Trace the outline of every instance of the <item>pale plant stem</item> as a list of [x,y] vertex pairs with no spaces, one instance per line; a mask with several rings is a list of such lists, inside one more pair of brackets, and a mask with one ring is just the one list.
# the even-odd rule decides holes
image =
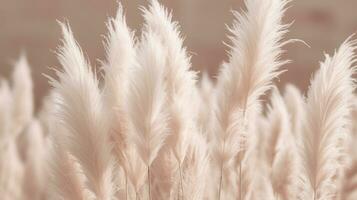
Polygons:
[[[184,196],[183,183],[182,170],[180,162],[179,163],[179,170],[180,182],[181,196],[182,198],[180,199],[184,200]],[[180,192],[179,195],[180,197]]]
[[276,200],[280,200],[279,196],[275,191]]
[[138,190],[137,192],[136,190],[135,195],[135,199],[138,200],[139,200]]
[[149,200],[151,200],[151,179],[150,170],[150,166],[147,167],[148,171],[147,169],[148,177],[148,188]]
[[126,174],[125,176],[125,189],[126,187],[125,195],[125,199],[128,200],[128,179]]
[[220,176],[219,187],[218,200],[222,199],[221,198],[221,190],[222,186],[223,172],[223,163],[221,166],[220,172]]
[[[223,175],[223,163],[224,165],[223,161],[221,164],[220,173],[219,187],[218,196],[218,200],[222,199],[221,198],[222,183]],[[223,153],[225,150],[225,139],[223,142]]]
[[[243,149],[241,158],[239,162],[239,200],[242,200],[243,195],[242,184],[242,167],[243,159],[245,152]],[[247,99],[245,99],[244,107],[242,116],[243,118],[243,127],[245,130],[245,123],[244,125],[245,121],[246,111],[247,103]]]
[[239,168],[239,200],[242,200],[242,192],[243,194],[242,187],[242,161],[240,161]]

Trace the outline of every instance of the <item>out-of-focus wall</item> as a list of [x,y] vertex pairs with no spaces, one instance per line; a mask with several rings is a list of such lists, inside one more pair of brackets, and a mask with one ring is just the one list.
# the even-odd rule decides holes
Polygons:
[[[21,51],[25,51],[32,67],[35,84],[36,101],[38,106],[42,96],[46,94],[48,90],[47,80],[42,74],[54,74],[49,68],[59,66],[54,53],[56,47],[60,42],[60,30],[56,20],[68,20],[72,27],[75,36],[93,65],[98,65],[97,58],[103,59],[104,55],[102,40],[106,31],[105,24],[106,18],[115,14],[117,4],[115,0],[0,0],[0,75],[8,77],[12,70],[11,64],[18,56]],[[286,56],[293,62],[285,67],[289,70],[280,79],[280,83],[291,82],[306,90],[312,72],[315,70],[323,56],[324,51],[329,53],[357,29],[357,0],[293,0],[285,18],[286,22],[295,21],[287,38],[302,39],[312,47],[308,48],[300,43],[290,44],[286,47],[288,52]],[[222,41],[228,42],[225,24],[231,24],[233,19],[230,9],[241,9],[242,0],[161,0],[163,4],[172,9],[175,20],[179,21],[183,34],[186,38],[185,43],[192,56],[193,65],[196,70],[208,70],[213,77],[217,74],[218,67],[222,61],[227,59],[225,51],[227,50]],[[126,11],[128,23],[131,27],[140,31],[140,25],[142,21],[138,7],[146,4],[147,0],[121,0]]]

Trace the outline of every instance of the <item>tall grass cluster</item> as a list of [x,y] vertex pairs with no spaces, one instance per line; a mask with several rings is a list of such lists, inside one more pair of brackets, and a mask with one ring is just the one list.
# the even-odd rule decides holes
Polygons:
[[156,1],[152,0],[148,7],[140,8],[145,20],[139,37],[127,26],[122,6],[118,8],[117,15],[107,21],[108,32],[104,42],[107,57],[101,62],[102,70],[95,72],[86,58],[67,23],[60,23],[63,35],[62,43],[57,52],[61,67],[55,69],[56,76],[48,77],[52,89],[39,112],[34,115],[33,92],[30,68],[24,55],[16,62],[11,82],[2,78],[0,86],[0,199],[7,200],[27,199],[36,200],[48,199],[65,200],[224,200],[357,200],[357,98],[354,94],[356,85],[353,76],[355,72],[357,40],[349,38],[331,55],[326,55],[319,68],[314,74],[306,95],[293,85],[287,85],[280,90],[275,85],[275,81],[284,70],[289,70],[283,66],[290,61],[282,59],[284,45],[296,41],[284,39],[290,25],[281,22],[290,0],[245,0],[246,10],[241,12],[234,11],[235,20],[230,27],[228,60],[221,65],[219,75],[213,80],[203,73],[200,80],[198,73],[192,70],[190,56],[184,46],[178,23],[172,20],[172,14]]

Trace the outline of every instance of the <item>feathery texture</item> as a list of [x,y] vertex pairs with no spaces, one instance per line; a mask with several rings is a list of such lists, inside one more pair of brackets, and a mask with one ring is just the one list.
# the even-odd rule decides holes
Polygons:
[[204,199],[205,195],[205,189],[207,182],[208,178],[206,175],[209,169],[209,162],[208,147],[203,136],[199,134],[195,134],[190,142],[190,146],[189,153],[187,160],[184,176],[184,183],[183,189],[185,193],[184,198],[187,199],[197,200]]
[[80,170],[78,170],[78,164],[75,158],[68,153],[61,144],[54,144],[51,154],[52,155],[50,168],[51,170],[50,172],[52,176],[50,180],[52,187],[49,195],[51,199],[55,199],[82,200],[89,199],[86,196],[83,177],[80,176]]
[[267,147],[266,151],[267,155],[267,159],[269,166],[272,166],[276,157],[277,153],[281,150],[287,138],[290,137],[291,128],[290,125],[289,116],[283,100],[277,88],[274,88],[272,92],[271,99],[271,105],[268,112],[268,120],[269,126],[266,130],[268,134],[267,139]]
[[108,127],[107,120],[103,111],[103,106],[101,94],[98,88],[98,82],[95,75],[91,70],[90,66],[83,56],[81,49],[76,42],[70,29],[65,24],[61,24],[64,39],[58,55],[63,71],[57,71],[57,76],[59,77],[59,81],[52,80],[52,84],[59,95],[55,100],[58,106],[54,123],[60,122],[68,132],[64,132],[61,137],[65,138],[65,147],[70,153],[74,155],[82,167],[84,173],[88,179],[88,186],[95,194],[97,199],[106,200],[112,198],[113,190],[112,179],[111,175],[112,165],[110,152],[112,147],[108,144]]
[[163,80],[164,65],[163,56],[165,56],[161,45],[158,38],[150,32],[144,33],[137,53],[138,55],[138,64],[134,72],[134,76],[131,83],[128,101],[128,110],[131,122],[134,129],[133,140],[137,146],[138,152],[146,166],[150,166],[162,146],[167,135],[167,113],[165,113],[164,107],[166,99],[166,95]]
[[294,86],[295,85],[288,84],[285,86],[284,97],[284,101],[289,113],[289,117],[291,122],[292,130],[293,135],[297,138],[301,137],[302,127],[302,120],[304,119],[305,101],[305,100],[299,89]]
[[232,42],[230,53],[229,62],[224,65],[220,72],[217,82],[217,104],[215,109],[216,119],[217,145],[215,153],[221,170],[240,152],[239,158],[240,168],[244,156],[244,152],[248,146],[247,142],[248,133],[251,119],[256,114],[259,109],[259,97],[265,93],[272,85],[272,80],[280,74],[280,67],[288,61],[280,61],[279,58],[282,52],[281,48],[284,44],[282,41],[284,35],[287,31],[287,25],[282,25],[282,18],[288,1],[284,0],[254,0],[250,1],[245,1],[248,11],[241,14],[234,12],[236,19],[231,30],[232,34],[231,38]]
[[21,185],[22,185],[24,172],[23,164],[22,164],[17,151],[15,140],[11,140],[4,145],[1,145],[0,156],[0,190],[1,198],[6,200],[19,199],[24,198]]
[[271,180],[275,198],[285,200],[297,198],[298,185],[297,178],[299,174],[299,165],[296,145],[292,133],[292,129],[287,108],[285,106],[284,101],[278,90],[274,88],[271,98],[271,105],[268,117],[268,122],[269,126],[267,130],[268,134],[267,143],[267,160],[270,167],[271,165]]
[[215,90],[213,81],[210,78],[207,72],[203,72],[202,75],[200,82],[199,89],[198,87],[199,96],[198,101],[199,99],[198,110],[198,122],[197,127],[205,136],[208,141],[210,141],[215,138],[212,136],[213,132],[211,129],[213,120],[213,106],[214,100],[213,102],[214,94]]
[[62,136],[65,132],[69,132],[59,123],[51,123],[55,118],[55,113],[58,108],[58,105],[54,104],[54,100],[61,97],[53,91],[50,96],[46,99],[48,104],[53,105],[47,110],[49,119],[47,119],[50,124],[48,128],[51,133],[50,137],[52,144],[49,148],[49,158],[47,159],[49,163],[49,172],[50,176],[49,180],[52,186],[49,191],[49,198],[54,199],[83,200],[88,199],[86,195],[86,190],[84,181],[85,177],[84,177],[77,160],[74,156],[69,153],[65,146],[67,138]]
[[104,96],[107,110],[110,116],[111,128],[111,137],[114,141],[114,149],[120,165],[124,166],[125,159],[124,161],[127,138],[128,126],[128,118],[126,110],[126,101],[128,94],[128,85],[130,78],[130,73],[133,67],[135,60],[134,33],[130,30],[126,24],[122,6],[120,4],[115,18],[110,18],[107,24],[108,34],[105,45],[106,49],[106,62],[104,63],[105,79]]
[[[356,57],[353,51],[357,48],[357,41],[347,40],[332,57],[328,56],[311,83],[307,101],[298,88],[287,84],[283,98],[272,82],[281,72],[281,66],[288,62],[281,59],[282,48],[288,41],[282,40],[289,26],[281,22],[289,0],[245,0],[247,12],[234,12],[235,18],[231,31],[231,42],[228,61],[223,62],[217,80],[211,81],[207,74],[203,74],[201,83],[196,85],[197,77],[191,66],[190,56],[185,47],[178,23],[174,21],[171,13],[156,0],[150,0],[147,7],[141,9],[144,20],[139,41],[126,23],[123,9],[120,3],[116,16],[107,20],[108,33],[104,40],[105,60],[99,63],[103,69],[103,80],[95,74],[76,41],[68,25],[61,24],[64,38],[57,56],[63,69],[55,72],[59,80],[50,78],[53,89],[36,115],[34,115],[31,76],[28,64],[23,54],[15,65],[12,84],[0,78],[0,199],[109,200],[133,199],[166,200],[277,200],[330,200],[334,199],[355,200],[357,195],[357,157],[355,144],[357,125],[357,108],[356,97],[352,95],[356,85],[352,79]],[[261,99],[271,103],[267,110],[261,110],[264,103]],[[273,87],[272,95],[263,97]]]
[[16,144],[16,138],[13,132],[12,126],[14,122],[12,116],[12,98],[11,91],[8,84],[7,80],[1,80],[0,85],[0,159],[0,193],[2,198],[7,200],[14,199],[19,199],[23,198],[22,189],[21,185],[22,185],[24,167],[19,156]]
[[144,185],[146,177],[146,168],[145,164],[140,157],[135,147],[131,146],[127,148],[125,155],[125,159],[126,161],[124,166],[127,178],[132,185],[134,190],[135,195],[139,195],[138,194],[142,186]]
[[9,137],[13,138],[11,130],[11,129],[13,121],[12,122],[12,117],[11,113],[12,109],[12,97],[10,89],[7,81],[5,80],[1,80],[0,83],[0,146],[1,146],[9,140]]
[[13,98],[13,119],[14,117],[13,130],[14,134],[19,134],[30,122],[33,116],[34,109],[33,96],[33,86],[30,67],[24,54],[23,53],[15,64],[15,68],[12,79],[13,83],[13,88],[12,92]]
[[46,150],[46,146],[41,125],[37,120],[33,120],[29,125],[28,130],[24,133],[23,133],[26,139],[27,145],[26,154],[25,158],[26,158],[24,166],[25,167],[23,184],[24,190],[24,196],[28,199],[40,199],[44,198],[44,190],[46,182],[45,181],[45,173],[43,173],[45,170]]
[[[225,158],[225,160],[230,160],[242,147],[239,145],[242,140],[242,135],[246,134],[247,119],[258,109],[258,98],[266,92],[271,86],[272,80],[280,73],[279,68],[286,62],[277,60],[282,52],[281,48],[283,44],[281,41],[283,36],[287,31],[287,26],[280,23],[284,12],[284,7],[288,1],[282,0],[253,0],[246,2],[248,12],[241,14],[235,12],[236,20],[231,31],[233,35],[231,38],[233,42],[229,61],[221,71],[218,78],[217,101],[217,105],[216,114],[218,118],[218,129],[220,144],[220,150]],[[245,124],[238,124],[241,120]]]
[[311,82],[311,86],[308,93],[306,112],[306,118],[304,122],[303,133],[303,141],[302,156],[304,171],[305,169],[306,186],[303,199],[332,199],[336,193],[336,184],[334,176],[338,174],[340,169],[344,167],[344,163],[339,162],[346,152],[345,142],[345,138],[348,131],[346,127],[348,123],[347,117],[350,111],[350,107],[354,85],[352,75],[356,69],[351,67],[355,60],[355,56],[353,52],[356,47],[356,41],[347,40],[340,47],[333,57],[327,55],[325,60]]
[[164,83],[166,88],[167,98],[167,105],[169,109],[169,124],[170,134],[168,141],[180,166],[181,165],[187,152],[191,134],[194,132],[194,120],[196,120],[197,112],[191,112],[194,108],[192,102],[194,97],[196,78],[196,74],[192,71],[190,71],[191,66],[189,57],[187,55],[186,50],[183,46],[183,41],[180,35],[179,28],[176,22],[172,22],[172,15],[155,0],[152,0],[148,10],[144,9],[145,27],[147,30],[153,32],[158,38],[162,44],[163,49],[166,53],[163,58],[165,67],[163,76],[165,77]]

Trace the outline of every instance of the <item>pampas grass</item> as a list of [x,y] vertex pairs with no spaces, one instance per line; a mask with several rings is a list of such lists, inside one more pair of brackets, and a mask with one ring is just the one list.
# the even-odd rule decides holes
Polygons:
[[13,105],[12,109],[14,121],[14,128],[13,133],[19,134],[30,122],[33,116],[34,105],[33,100],[33,85],[32,81],[30,68],[28,64],[27,60],[24,54],[22,54],[15,64],[15,69],[13,73],[12,79],[13,83],[13,91],[12,89],[13,97]]
[[164,73],[164,60],[160,58],[166,56],[157,36],[153,32],[149,31],[143,33],[138,51],[138,63],[132,83],[131,91],[129,94],[129,107],[128,111],[130,118],[130,122],[133,127],[133,141],[136,146],[139,155],[145,164],[147,169],[148,192],[149,199],[151,200],[151,180],[150,167],[164,143],[164,142],[168,135],[167,123],[168,119],[167,112],[164,108],[167,95],[165,91],[163,75]]
[[61,67],[55,69],[56,76],[48,78],[53,88],[38,112],[34,112],[32,83],[30,67],[23,53],[15,64],[12,81],[0,79],[0,199],[10,199],[129,200],[215,200],[220,199],[233,200],[349,200],[356,199],[357,190],[356,183],[357,161],[355,143],[357,136],[357,99],[354,94],[355,52],[357,42],[351,38],[347,39],[332,56],[327,55],[325,60],[313,77],[307,96],[295,86],[288,84],[280,91],[273,81],[282,73],[282,66],[289,61],[281,59],[284,45],[290,41],[283,39],[289,27],[281,22],[290,0],[245,0],[246,11],[233,12],[235,19],[231,28],[228,60],[223,63],[216,79],[206,74],[193,71],[190,56],[184,45],[183,35],[177,22],[173,21],[172,12],[163,7],[157,0],[150,0],[148,7],[141,7],[144,23],[139,36],[126,22],[124,8],[119,4],[116,16],[107,20],[107,34],[104,40],[106,56],[100,63],[102,77],[98,75],[86,58],[67,23],[59,23],[63,34],[62,44],[58,49],[57,54]]
[[167,140],[168,144],[167,145],[172,152],[177,162],[179,178],[180,192],[180,196],[184,197],[182,166],[187,153],[192,136],[197,135],[196,124],[197,112],[192,112],[195,104],[191,102],[195,97],[195,85],[196,77],[194,72],[190,70],[190,61],[185,49],[179,32],[179,28],[175,22],[172,22],[172,15],[166,10],[155,0],[153,0],[148,10],[143,9],[145,21],[145,27],[146,31],[152,31],[158,38],[162,44],[163,49],[166,53],[162,59],[163,59],[165,67],[162,75],[165,79],[163,83],[167,94],[166,102],[165,103],[168,108],[168,122],[169,136]]
[[351,109],[351,103],[355,86],[352,77],[355,71],[353,67],[355,60],[355,56],[353,52],[356,47],[356,41],[348,40],[343,43],[333,57],[326,55],[325,62],[321,63],[321,68],[316,74],[311,82],[311,86],[309,90],[306,108],[306,116],[303,127],[303,146],[301,150],[302,162],[305,173],[301,174],[306,181],[303,199],[332,199],[336,197],[336,182],[340,173],[347,165],[343,162],[347,152],[346,142],[346,138],[349,133],[348,127],[349,121],[348,117]]
[[61,140],[63,140],[64,146],[68,152],[74,156],[80,164],[87,179],[87,186],[94,194],[97,199],[105,200],[111,199],[114,192],[114,188],[112,180],[112,173],[113,165],[111,153],[111,146],[107,144],[109,137],[109,127],[106,116],[104,115],[102,95],[98,87],[98,82],[95,76],[91,70],[89,64],[84,57],[81,50],[76,42],[68,25],[60,24],[63,32],[63,45],[59,50],[59,59],[64,71],[56,71],[60,81],[51,80],[52,83],[58,96],[54,101],[58,104],[58,108],[55,112],[56,117],[55,120],[61,123],[64,129]]
[[[280,42],[287,31],[287,26],[282,24],[281,20],[285,10],[284,8],[288,1],[280,0],[274,0],[264,1],[254,0],[252,1],[246,1],[247,12],[241,14],[235,12],[236,19],[231,30],[232,36],[230,37],[232,42],[229,61],[221,71],[217,79],[217,104],[216,109],[217,123],[216,127],[217,137],[217,161],[220,171],[220,179],[224,178],[223,172],[229,163],[237,156],[239,171],[239,199],[241,200],[245,194],[241,191],[242,179],[241,169],[244,164],[245,153],[249,144],[249,138],[252,134],[249,129],[251,119],[259,110],[259,97],[263,95],[272,85],[272,80],[280,74],[279,68],[287,61],[280,61],[279,58],[282,52],[281,48],[284,43]],[[221,197],[222,180],[220,180],[219,189],[219,200]]]

